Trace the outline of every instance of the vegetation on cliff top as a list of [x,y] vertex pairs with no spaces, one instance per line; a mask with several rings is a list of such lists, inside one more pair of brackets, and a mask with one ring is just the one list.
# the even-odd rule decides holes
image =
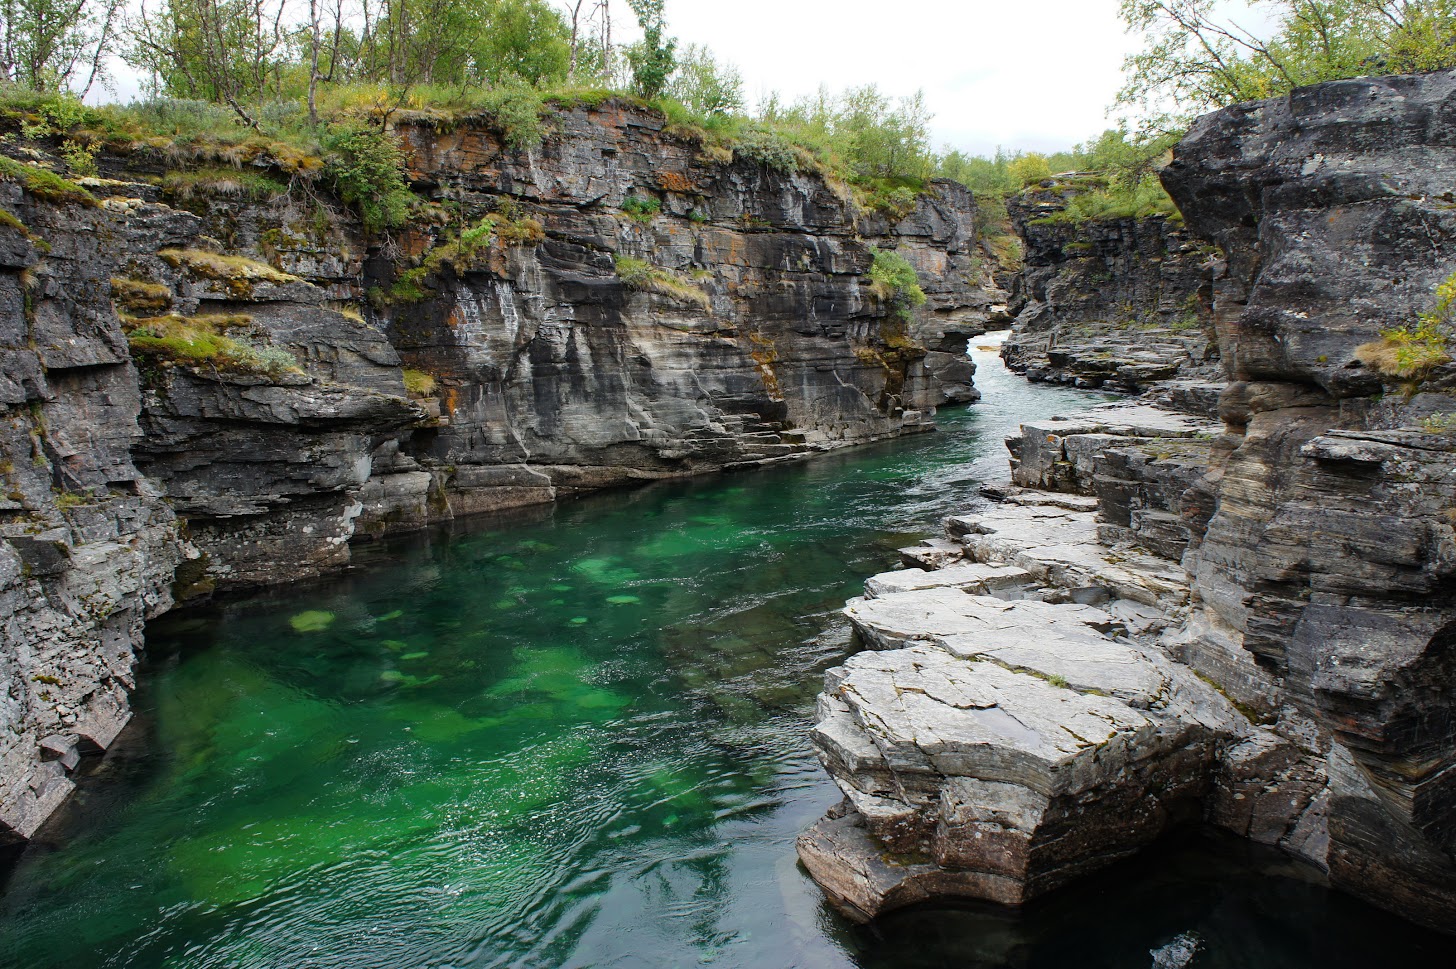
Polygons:
[[[54,137],[73,175],[95,174],[95,152],[102,144],[154,151],[172,168],[255,165],[290,178],[320,180],[359,211],[367,228],[380,233],[406,223],[418,202],[404,179],[393,129],[404,121],[450,127],[465,119],[492,125],[512,149],[530,150],[542,141],[553,111],[622,97],[661,113],[670,132],[699,144],[705,157],[753,162],[785,172],[815,170],[846,186],[845,196],[895,219],[907,214],[934,175],[971,186],[989,213],[986,228],[1004,227],[1003,198],[1062,172],[1095,172],[1108,176],[1106,185],[1082,191],[1057,219],[1068,220],[1174,211],[1156,178],[1157,167],[1192,116],[1205,110],[1331,78],[1456,65],[1456,0],[1268,0],[1262,31],[1244,29],[1217,0],[1121,0],[1121,18],[1146,43],[1126,61],[1127,81],[1118,103],[1128,113],[1120,127],[1074,150],[1047,155],[999,152],[990,159],[930,150],[928,109],[920,96],[892,99],[871,85],[787,102],[772,94],[750,113],[738,72],[698,45],[681,46],[668,32],[663,0],[626,0],[644,35],[634,45],[612,43],[610,2],[552,4],[544,0],[373,0],[357,8],[282,0],[158,0],[132,8],[121,0],[98,0],[73,11],[71,0],[29,0],[0,9],[0,124],[28,137]],[[117,56],[149,79],[151,100],[124,107],[85,108],[71,93],[93,89]],[[12,167],[5,177],[26,176],[47,192],[65,188]],[[247,193],[267,191],[267,185],[236,182]]]
[[[71,0],[28,0],[0,8],[0,34],[12,38],[44,21],[51,42],[0,48],[0,125],[28,138],[52,138],[74,148],[78,165],[91,164],[99,146],[154,152],[170,168],[253,166],[294,178],[320,180],[359,211],[368,229],[379,233],[405,223],[416,200],[405,183],[393,131],[401,121],[451,127],[465,119],[488,124],[514,149],[529,150],[541,142],[553,111],[622,97],[663,115],[670,133],[698,142],[709,158],[754,160],[783,170],[814,169],[854,185],[860,203],[895,214],[907,208],[933,171],[926,110],[921,98],[892,99],[871,86],[784,103],[771,95],[756,113],[748,113],[738,72],[695,44],[681,47],[668,35],[662,0],[627,0],[645,36],[633,45],[611,43],[611,3],[553,5],[542,0],[378,0],[351,10],[340,4],[296,4],[281,0],[158,0],[134,7],[116,0],[85,5],[85,16],[65,18]],[[106,65],[118,56],[149,81],[151,100],[127,106],[87,107],[74,94],[105,80]],[[236,183],[247,192],[264,186]]]
[[1431,70],[1456,66],[1456,3],[1451,0],[1265,0],[1260,5],[1267,26],[1257,31],[1219,0],[1121,0],[1121,15],[1129,30],[1143,35],[1144,47],[1125,61],[1126,82],[1117,103],[1140,117],[1142,132],[1157,135],[1184,131],[1195,116],[1210,110],[1287,93],[1297,87],[1344,78]]
[[998,152],[993,158],[976,158],[952,151],[938,158],[938,174],[966,183],[991,205],[1030,186],[1041,186],[1055,175],[1077,172],[1107,176],[1105,186],[1082,184],[1073,201],[1050,221],[1077,222],[1088,219],[1177,213],[1156,175],[1195,116],[1234,103],[1280,95],[1300,86],[1342,78],[1456,67],[1456,0],[1268,0],[1260,5],[1264,27],[1256,32],[1231,13],[1231,5],[1214,0],[1121,0],[1120,14],[1129,31],[1142,36],[1144,48],[1125,59],[1125,84],[1115,105],[1124,112],[1121,126],[1074,150],[1047,155]]

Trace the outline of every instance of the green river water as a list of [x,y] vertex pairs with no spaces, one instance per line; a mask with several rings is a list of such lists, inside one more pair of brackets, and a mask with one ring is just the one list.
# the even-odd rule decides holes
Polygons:
[[1195,966],[1304,967],[1444,964],[1441,942],[1323,888],[1302,870],[1229,842],[1194,834],[1016,914],[979,906],[900,913],[867,930],[838,919],[795,863],[793,838],[838,798],[806,741],[821,674],[850,650],[839,608],[869,574],[894,566],[896,548],[935,531],[940,516],[967,505],[981,480],[1005,476],[1004,436],[1018,421],[1084,407],[1091,395],[1027,385],[980,353],[985,404],[942,415],[941,433],[765,471],[611,493],[501,520],[359,550],[360,570],[330,584],[169,616],[152,626],[132,726],[38,840],[0,869],[0,966],[41,967],[744,967],[1146,967],[1152,950],[1189,931],[1204,939]]

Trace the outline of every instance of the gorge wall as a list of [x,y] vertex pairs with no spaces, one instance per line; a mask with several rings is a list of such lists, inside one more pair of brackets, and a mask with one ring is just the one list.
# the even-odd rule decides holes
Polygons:
[[1334,82],[1208,115],[1195,124],[1162,177],[1195,238],[1224,254],[1212,267],[1212,318],[1229,384],[1219,397],[1219,423],[1204,425],[1145,408],[1103,410],[1085,418],[1029,424],[1011,442],[1014,487],[987,493],[1001,503],[950,519],[946,536],[903,551],[909,569],[874,577],[848,611],[868,651],[827,676],[814,743],[847,799],[801,839],[799,854],[836,906],[857,919],[920,900],[967,896],[1017,904],[1137,850],[1177,824],[1203,821],[1324,867],[1332,885],[1444,932],[1456,926],[1456,661],[1453,645],[1456,531],[1456,365],[1447,351],[1449,310],[1439,290],[1456,269],[1456,72]]
[[1100,176],[1071,174],[1048,179],[1007,201],[1013,227],[1024,243],[1024,267],[1016,297],[1017,317],[1001,353],[1009,368],[1031,379],[1137,393],[1177,381],[1175,401],[1190,408],[1211,412],[1223,376],[1211,320],[1211,248],[1191,235],[1179,217],[1163,215],[1068,218],[1068,203],[1101,182]]
[[[316,189],[260,191],[250,174],[286,180],[308,162],[234,152],[201,157],[165,143],[108,144],[83,191],[0,181],[0,404],[5,408],[0,450],[0,684],[0,841],[28,837],[67,794],[81,753],[106,747],[123,726],[144,621],[184,597],[311,577],[348,564],[351,541],[622,483],[747,466],[932,428],[937,405],[976,397],[964,348],[1003,297],[978,265],[974,199],[959,185],[938,182],[894,217],[857,206],[849,189],[813,171],[782,170],[672,132],[654,111],[617,101],[558,110],[539,148],[512,150],[486,120],[403,114],[397,124],[419,205],[408,227],[384,239],[365,234],[353,213]],[[907,320],[866,277],[877,248],[896,249],[919,269],[928,304]],[[5,150],[26,166],[62,170],[49,143],[11,141]]]

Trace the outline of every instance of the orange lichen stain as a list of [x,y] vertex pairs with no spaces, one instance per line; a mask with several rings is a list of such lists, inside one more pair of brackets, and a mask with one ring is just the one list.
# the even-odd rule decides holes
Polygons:
[[771,400],[782,401],[784,397],[780,382],[773,364],[777,362],[779,358],[777,349],[771,338],[766,337],[760,333],[748,333],[747,338],[754,345],[749,355],[755,362],[764,386]]
[[661,188],[667,191],[679,193],[686,193],[692,191],[693,185],[685,176],[677,172],[660,172],[657,176],[657,180]]
[[412,228],[407,228],[396,236],[396,242],[402,256],[406,259],[413,260],[418,259],[431,249],[433,244],[431,236]]
[[742,267],[747,264],[747,242],[744,236],[734,233],[730,235],[724,258],[719,261]]

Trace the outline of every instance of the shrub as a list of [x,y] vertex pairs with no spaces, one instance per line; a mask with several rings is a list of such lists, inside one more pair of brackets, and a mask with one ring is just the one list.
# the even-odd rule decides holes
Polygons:
[[662,204],[660,200],[654,197],[646,197],[634,195],[629,195],[622,202],[622,211],[630,218],[641,223],[650,223],[661,210]]
[[1451,324],[1456,313],[1456,272],[1436,287],[1436,301],[1432,309],[1419,315],[1415,324],[1381,331],[1380,340],[1364,344],[1356,350],[1356,358],[1382,375],[1418,383],[1423,380],[1437,367],[1452,360],[1448,351]]
[[897,252],[875,249],[874,260],[869,273],[873,290],[878,297],[890,303],[895,313],[902,321],[909,322],[913,317],[913,310],[926,302],[927,297],[918,282],[918,276],[913,266]]
[[1020,187],[1026,187],[1050,178],[1053,174],[1048,159],[1041,154],[1033,153],[1016,158],[1009,163],[1008,172],[1013,183]]
[[476,225],[462,231],[459,242],[460,249],[467,253],[472,253],[479,247],[488,245],[491,237],[496,228],[496,222],[494,216],[485,216]]
[[95,177],[100,173],[96,158],[101,146],[94,144],[82,144],[67,138],[60,147],[59,153],[65,161],[70,174],[79,177]]
[[864,195],[864,204],[870,209],[883,214],[892,222],[899,222],[914,211],[919,195],[915,189],[903,185],[897,186],[880,183],[873,186],[871,190]]
[[341,199],[358,210],[367,232],[376,233],[404,224],[415,200],[403,176],[403,155],[393,138],[381,127],[355,122],[346,122],[329,126],[323,139],[324,148],[329,154],[326,171]]
[[1383,376],[1418,382],[1424,379],[1434,368],[1452,360],[1447,352],[1448,336],[1442,329],[1422,322],[1414,327],[1388,329],[1381,332],[1379,341],[1367,343],[1357,348],[1356,356],[1359,361],[1374,369]]
[[399,275],[382,301],[385,305],[392,304],[406,304],[423,302],[434,293],[424,282],[429,273],[424,267],[409,270]]
[[537,245],[544,241],[546,236],[544,228],[538,220],[527,216],[500,224],[497,228],[497,235],[503,245],[527,247]]
[[792,142],[779,133],[761,130],[751,130],[733,145],[734,160],[755,163],[785,174],[793,174],[799,170],[800,161],[799,154]]
[[742,78],[736,67],[718,61],[709,49],[699,45],[689,44],[682,51],[668,86],[668,93],[689,109],[703,116],[728,115],[743,108],[744,103]]
[[543,136],[541,117],[544,109],[544,103],[539,91],[527,86],[514,85],[488,89],[475,97],[473,105],[486,115],[507,146],[517,150],[530,150],[539,146]]
[[18,85],[0,84],[0,113],[19,121],[22,136],[28,138],[41,138],[69,133],[78,127],[96,123],[98,112],[84,105],[79,98],[70,92],[40,91]]
[[1442,412],[1429,415],[1422,420],[1422,429],[1429,434],[1435,434],[1448,435],[1456,433],[1456,413]]

